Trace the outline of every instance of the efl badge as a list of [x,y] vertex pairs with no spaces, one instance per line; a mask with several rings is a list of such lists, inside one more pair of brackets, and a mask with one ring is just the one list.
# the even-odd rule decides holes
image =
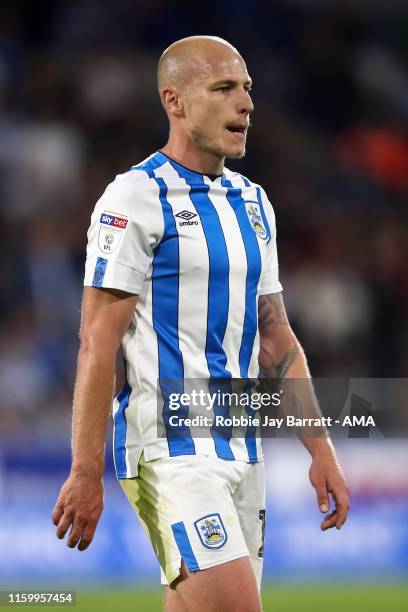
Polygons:
[[194,522],[195,527],[202,543],[206,548],[211,549],[221,548],[227,542],[227,534],[220,516],[217,512],[216,514],[208,515],[201,518]]
[[245,204],[246,209],[249,220],[253,228],[255,233],[262,239],[267,239],[267,231],[264,225],[261,212],[259,203],[252,201],[246,201]]
[[100,221],[100,225],[98,241],[99,247],[105,254],[112,253],[119,245],[122,235],[128,224],[128,219],[124,217],[120,217],[106,211],[101,214]]

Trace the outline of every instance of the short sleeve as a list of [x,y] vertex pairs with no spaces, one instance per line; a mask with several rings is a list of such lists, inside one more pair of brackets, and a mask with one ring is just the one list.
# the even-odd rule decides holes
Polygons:
[[279,270],[276,239],[276,228],[275,215],[271,204],[266,195],[265,191],[261,187],[260,192],[262,206],[267,219],[270,231],[270,238],[267,244],[266,251],[266,256],[262,267],[262,271],[259,289],[259,294],[263,295],[280,292],[282,291],[282,286],[279,280]]
[[88,240],[84,284],[86,286],[113,288],[136,294],[140,294],[152,260],[154,249],[161,239],[164,229],[164,224],[157,184],[138,170],[132,170],[122,175],[118,175],[107,188],[101,198],[97,202],[91,218],[91,223],[87,234]]

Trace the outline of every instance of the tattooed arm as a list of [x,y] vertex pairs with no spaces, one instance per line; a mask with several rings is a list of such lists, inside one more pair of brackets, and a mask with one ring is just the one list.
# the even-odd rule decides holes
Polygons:
[[258,311],[258,324],[260,336],[260,352],[259,356],[260,376],[264,378],[271,378],[280,380],[286,377],[291,378],[311,378],[304,354],[301,347],[289,325],[281,293],[259,296]]
[[[287,317],[281,292],[267,295],[260,296],[258,304],[258,322],[260,338],[260,349],[259,358],[260,378],[273,379],[275,384],[286,379],[310,379],[311,377],[304,352],[290,326]],[[325,518],[321,525],[322,531],[335,526],[338,530],[344,523],[347,517],[349,505],[349,499],[347,487],[342,471],[337,461],[333,445],[327,436],[323,435],[318,437],[300,436],[301,441],[312,456],[312,462],[309,473],[310,480],[316,491],[319,507],[322,512],[327,512],[329,508],[329,492],[335,501],[335,508],[332,513]],[[315,418],[320,418],[321,414],[314,391],[312,382],[299,382],[299,389],[302,396],[301,408],[304,416]]]

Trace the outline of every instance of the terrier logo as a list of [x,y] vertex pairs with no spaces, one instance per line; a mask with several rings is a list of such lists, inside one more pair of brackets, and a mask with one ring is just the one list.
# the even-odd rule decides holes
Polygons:
[[205,516],[195,521],[194,525],[201,541],[204,547],[211,549],[220,548],[227,542],[227,534],[219,513],[209,515]]
[[248,218],[252,226],[255,233],[262,239],[267,239],[268,233],[266,229],[263,221],[259,203],[251,201],[245,202],[246,211],[247,211]]

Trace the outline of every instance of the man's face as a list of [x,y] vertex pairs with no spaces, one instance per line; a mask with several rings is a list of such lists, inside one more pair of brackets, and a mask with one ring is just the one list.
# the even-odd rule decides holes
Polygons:
[[249,93],[252,84],[243,61],[237,54],[230,53],[224,57],[205,64],[198,73],[192,79],[183,96],[185,104],[185,128],[189,137],[198,149],[215,155],[219,157],[240,158],[245,155],[246,140],[250,114],[253,110],[253,105]]

